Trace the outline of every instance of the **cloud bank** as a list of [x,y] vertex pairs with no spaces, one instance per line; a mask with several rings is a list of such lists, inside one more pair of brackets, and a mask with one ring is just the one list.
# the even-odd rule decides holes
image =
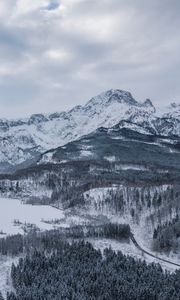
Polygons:
[[179,13],[180,9],[180,0],[154,0],[150,1],[138,0],[51,0],[1,0],[0,7],[0,117],[13,117],[26,116],[36,112],[49,112],[65,110],[77,104],[83,104],[91,97],[104,90],[115,88],[129,90],[137,100],[143,100],[150,97],[158,106],[171,102],[180,102],[180,87],[179,83],[180,73],[180,37],[179,33],[180,23]]

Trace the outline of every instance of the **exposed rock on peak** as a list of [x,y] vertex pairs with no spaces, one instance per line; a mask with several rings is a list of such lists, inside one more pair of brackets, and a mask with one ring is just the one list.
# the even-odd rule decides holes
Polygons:
[[48,121],[48,118],[44,116],[46,115],[41,114],[33,114],[32,116],[31,114],[30,120],[29,118],[28,124],[32,124],[36,125],[40,123]]
[[130,92],[118,89],[111,89],[92,98],[83,106],[78,105],[69,111],[65,112],[57,112],[48,115],[40,114],[34,114],[28,119],[10,120],[0,119],[0,131],[1,137],[0,146],[0,167],[3,162],[3,169],[5,163],[13,166],[31,161],[38,154],[63,145],[90,133],[101,127],[111,128],[117,124],[122,128],[129,128],[132,130],[146,134],[173,135],[180,135],[180,105],[173,104],[165,110],[164,114],[159,117],[156,114],[156,110],[152,103],[149,99],[142,103],[135,100]]
[[175,108],[180,107],[180,104],[178,103],[177,103],[174,102],[169,105],[173,108]]
[[144,107],[147,112],[148,109],[148,112],[154,114],[156,111],[156,109],[153,104],[151,100],[150,99],[146,99],[143,104]]

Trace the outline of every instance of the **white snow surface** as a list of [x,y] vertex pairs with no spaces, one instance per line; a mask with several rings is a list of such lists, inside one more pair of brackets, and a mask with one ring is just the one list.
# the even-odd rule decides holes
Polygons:
[[[23,204],[20,200],[14,199],[4,198],[0,198],[0,231],[9,235],[17,234],[18,233],[22,234],[23,232],[21,226],[14,226],[14,220],[19,220],[22,224],[27,223],[36,225],[39,229],[44,230],[48,230],[53,229],[53,225],[49,224],[43,222],[43,220],[47,221],[57,219],[63,219],[64,215],[63,211],[57,209],[49,206],[39,205],[35,205]],[[0,237],[4,237],[4,235],[0,235]]]
[[157,110],[157,115],[161,117],[176,118],[179,120],[180,120],[180,103],[174,103],[174,102],[169,105],[162,107],[157,107],[156,112]]
[[[93,98],[84,106],[75,106],[71,111],[57,113],[46,115],[40,114],[32,115],[29,119],[9,120],[4,119],[0,120],[0,163],[7,163],[11,165],[16,165],[27,161],[39,153],[42,153],[48,150],[62,146],[69,142],[77,139],[94,131],[98,128],[103,126],[108,128],[112,127],[120,122],[125,121],[119,126],[127,128],[146,134],[151,134],[150,128],[157,133],[156,122],[158,119],[155,112],[156,110],[149,99],[142,103],[138,102],[133,99],[132,95],[128,92],[121,90],[112,89],[101,94]],[[180,125],[177,119],[170,127],[162,126],[162,134],[180,134]],[[51,154],[47,154],[44,162],[52,162]],[[179,106],[175,106],[173,111],[179,112]],[[173,112],[173,116],[178,117],[178,113]],[[87,155],[91,154],[86,152]]]

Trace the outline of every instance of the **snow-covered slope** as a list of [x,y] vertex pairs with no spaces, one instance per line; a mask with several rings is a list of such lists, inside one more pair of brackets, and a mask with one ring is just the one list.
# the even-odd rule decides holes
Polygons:
[[121,90],[111,90],[104,92],[88,101],[85,106],[76,106],[70,111],[51,114],[47,115],[39,114],[32,115],[29,119],[12,120],[0,119],[0,173],[17,165],[23,166],[29,163],[41,153],[53,148],[64,145],[69,142],[75,140],[84,135],[86,135],[103,126],[108,128],[113,126],[120,122],[122,127],[128,128],[145,134],[180,135],[180,118],[177,111],[180,111],[180,106],[174,106],[171,115],[166,114],[161,117],[156,117],[156,110],[152,103],[149,99],[142,103],[136,101],[129,92]]
[[180,120],[180,103],[178,104],[173,102],[169,105],[162,108],[158,107],[157,110],[157,114],[159,117],[170,118],[178,118],[176,119]]
[[118,166],[118,168],[134,169],[143,170],[148,168],[152,165],[156,164],[156,171],[158,170],[158,166],[164,168],[174,167],[177,168],[179,164],[178,162],[180,158],[180,137],[166,137],[149,134],[147,134],[148,130],[142,129],[144,128],[128,121],[121,121],[120,123],[110,128],[101,127],[89,134],[58,148],[52,149],[42,154],[39,158],[37,162],[38,165],[54,164],[63,164],[72,161],[87,161],[96,160],[97,162],[102,161],[107,161],[119,163],[123,164]]

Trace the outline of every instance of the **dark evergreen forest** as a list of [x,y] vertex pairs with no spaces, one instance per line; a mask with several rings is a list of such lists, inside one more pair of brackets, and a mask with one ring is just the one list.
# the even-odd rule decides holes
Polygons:
[[180,299],[180,271],[176,271],[174,274],[164,273],[159,265],[152,264],[148,266],[145,262],[137,261],[131,257],[127,257],[120,252],[116,253],[109,249],[105,249],[103,256],[100,251],[95,250],[92,245],[83,241],[77,242],[69,243],[58,240],[46,239],[43,249],[34,250],[31,255],[27,255],[24,259],[20,259],[18,266],[12,266],[12,280],[16,293],[9,293],[7,299],[10,300],[58,300],[64,299],[83,300],[112,300],[131,300],[135,299],[140,300],[173,300]]
[[166,222],[166,223],[162,225],[158,225],[158,227],[154,229],[153,240],[153,244],[154,250],[159,251],[169,251],[171,250],[175,251],[179,251],[180,245],[179,236],[180,238],[180,220],[179,215],[175,215],[177,216],[171,220],[173,221]]
[[[104,227],[96,227],[96,230],[90,227],[86,228],[86,235],[85,235],[82,227],[78,227],[63,231],[54,230],[42,233],[33,232],[25,237],[18,235],[2,239],[0,245],[0,252],[4,254],[9,254],[13,255],[22,254],[17,266],[12,265],[11,275],[14,291],[7,295],[7,300],[93,300],[173,300],[180,299],[180,269],[173,273],[164,272],[159,264],[150,264],[148,265],[144,262],[124,255],[120,252],[115,253],[112,249],[105,249],[103,253],[99,250],[95,250],[92,245],[84,240],[85,236],[105,236],[118,239],[127,238],[130,230],[128,225],[109,224]],[[79,238],[72,239],[73,235]],[[0,300],[4,298],[0,294]]]
[[60,228],[56,230],[52,230],[43,232],[39,232],[33,229],[26,235],[22,235],[18,234],[17,235],[9,236],[0,239],[0,254],[7,255],[16,256],[23,253],[28,254],[34,249],[40,249],[45,247],[45,250],[49,244],[50,239],[55,248],[57,248],[56,242],[57,244],[59,240],[76,239],[83,239],[92,237],[107,238],[119,240],[126,240],[128,243],[131,233],[129,225],[123,224],[109,223],[99,226],[83,226],[79,225],[68,228]]

